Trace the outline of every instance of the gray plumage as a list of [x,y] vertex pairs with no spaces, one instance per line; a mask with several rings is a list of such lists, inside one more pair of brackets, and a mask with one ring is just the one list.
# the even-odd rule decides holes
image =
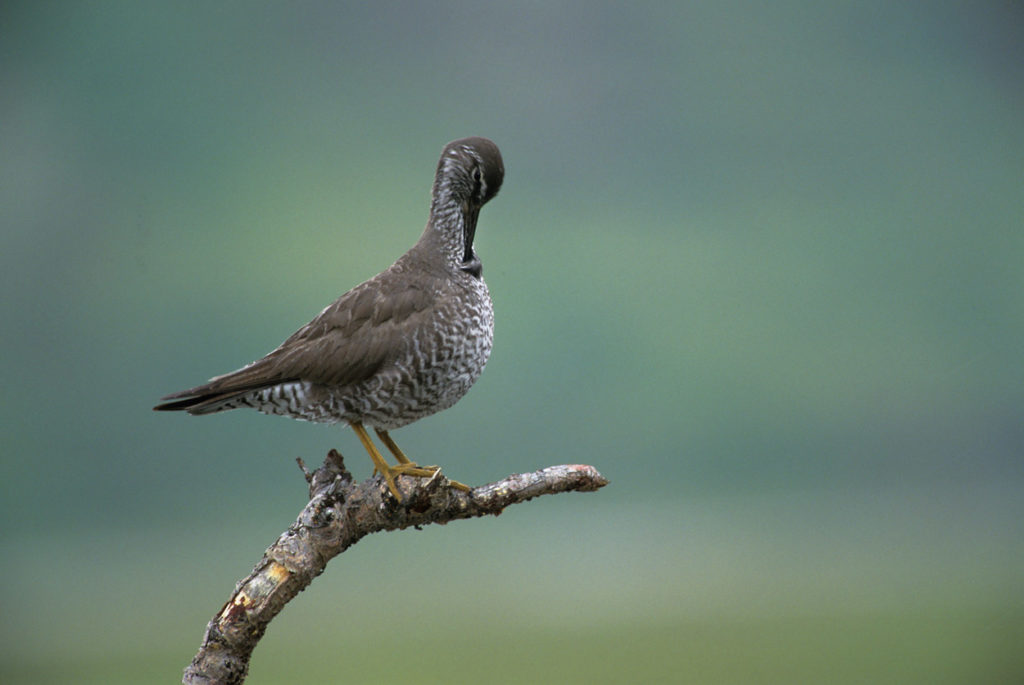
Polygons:
[[429,220],[418,242],[385,271],[345,293],[268,355],[236,371],[213,378],[209,382],[166,397],[156,410],[184,410],[197,416],[243,407],[315,422],[362,424],[385,432],[450,407],[466,393],[483,371],[493,344],[493,307],[473,245],[479,209],[499,192],[504,172],[500,152],[493,142],[483,138],[466,138],[449,143],[443,150],[435,176]]

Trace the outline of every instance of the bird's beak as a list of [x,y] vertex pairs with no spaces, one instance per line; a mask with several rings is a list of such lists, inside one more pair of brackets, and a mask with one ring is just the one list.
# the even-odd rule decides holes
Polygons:
[[464,232],[464,249],[463,262],[468,264],[473,258],[473,244],[480,207],[470,203],[463,204]]

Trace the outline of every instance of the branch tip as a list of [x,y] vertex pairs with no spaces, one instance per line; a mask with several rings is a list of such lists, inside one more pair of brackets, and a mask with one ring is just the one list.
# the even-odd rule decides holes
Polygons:
[[307,468],[304,461],[301,456],[297,456],[296,461],[299,467],[303,474],[307,484],[312,484],[313,475]]

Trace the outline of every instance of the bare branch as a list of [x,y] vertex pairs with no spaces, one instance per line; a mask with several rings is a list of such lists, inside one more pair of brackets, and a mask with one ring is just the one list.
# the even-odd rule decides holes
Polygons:
[[321,467],[311,473],[299,461],[310,487],[310,500],[292,525],[267,550],[250,575],[238,583],[230,599],[208,624],[200,650],[184,673],[183,683],[188,685],[205,684],[232,685],[244,682],[252,652],[270,622],[284,606],[324,570],[328,562],[367,534],[500,513],[506,507],[541,495],[572,491],[595,491],[608,483],[594,467],[583,465],[555,465],[536,472],[512,475],[502,480],[464,492],[451,487],[439,471],[433,478],[398,477],[403,501],[397,501],[379,476],[355,485],[338,452],[331,449]]

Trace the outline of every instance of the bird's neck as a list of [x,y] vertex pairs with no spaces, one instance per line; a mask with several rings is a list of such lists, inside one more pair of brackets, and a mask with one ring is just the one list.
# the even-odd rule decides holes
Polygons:
[[[447,268],[461,271],[466,262],[467,248],[467,234],[469,218],[462,206],[447,198],[436,196],[431,205],[430,216],[424,231],[415,248],[431,255],[435,263],[438,254],[443,255],[443,262]],[[468,248],[471,254],[471,243]]]

